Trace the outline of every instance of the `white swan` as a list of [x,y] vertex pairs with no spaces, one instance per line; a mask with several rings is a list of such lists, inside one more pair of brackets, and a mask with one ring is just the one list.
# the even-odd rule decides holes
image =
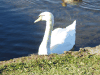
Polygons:
[[68,51],[72,49],[75,44],[75,40],[76,28],[76,20],[70,25],[65,28],[55,28],[57,29],[53,30],[54,21],[54,17],[52,13],[48,12],[42,12],[39,16],[39,18],[33,22],[35,23],[42,20],[42,21],[46,21],[46,26],[45,33],[43,39],[43,40],[40,45],[39,48],[38,55],[48,55],[54,53],[61,54],[65,52],[63,51]]

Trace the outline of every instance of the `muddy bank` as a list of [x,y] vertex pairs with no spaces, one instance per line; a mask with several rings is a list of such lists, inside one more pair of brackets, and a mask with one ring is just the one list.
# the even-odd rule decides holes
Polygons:
[[99,45],[95,47],[88,47],[80,48],[79,52],[81,50],[87,51],[91,54],[95,54],[100,55],[100,45]]

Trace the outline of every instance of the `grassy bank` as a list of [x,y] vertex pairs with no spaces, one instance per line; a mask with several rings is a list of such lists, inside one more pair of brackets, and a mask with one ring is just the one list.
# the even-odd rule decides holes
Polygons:
[[46,56],[32,55],[25,57],[17,58],[6,61],[0,61],[0,75],[99,75],[100,73],[100,55],[93,54],[87,53],[89,52],[83,49],[82,51],[82,49],[79,51],[75,51],[77,52],[73,51],[66,52],[63,54],[58,55],[56,54],[52,54],[48,56]]

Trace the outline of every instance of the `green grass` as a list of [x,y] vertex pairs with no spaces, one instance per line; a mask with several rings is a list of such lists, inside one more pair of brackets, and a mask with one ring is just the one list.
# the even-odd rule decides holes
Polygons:
[[52,54],[48,56],[45,56],[33,55],[25,57],[17,58],[6,61],[1,61],[0,64],[0,75],[99,75],[100,73],[100,55],[92,55],[84,51],[76,52],[72,51],[72,52],[70,51],[68,52],[64,52],[66,53],[58,55],[56,54]]

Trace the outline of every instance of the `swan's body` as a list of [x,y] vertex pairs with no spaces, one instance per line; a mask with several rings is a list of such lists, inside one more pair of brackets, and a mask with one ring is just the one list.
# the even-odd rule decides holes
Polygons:
[[68,51],[72,49],[75,44],[75,37],[76,29],[75,31],[76,27],[76,20],[73,22],[74,23],[65,28],[57,28],[54,30],[53,31],[54,18],[52,13],[48,12],[44,12],[40,14],[39,17],[35,22],[37,22],[41,20],[45,20],[46,22],[46,28],[45,33],[43,39],[43,40],[40,45],[39,48],[38,54],[41,55],[48,55],[54,53],[61,54],[65,52],[63,51]]

